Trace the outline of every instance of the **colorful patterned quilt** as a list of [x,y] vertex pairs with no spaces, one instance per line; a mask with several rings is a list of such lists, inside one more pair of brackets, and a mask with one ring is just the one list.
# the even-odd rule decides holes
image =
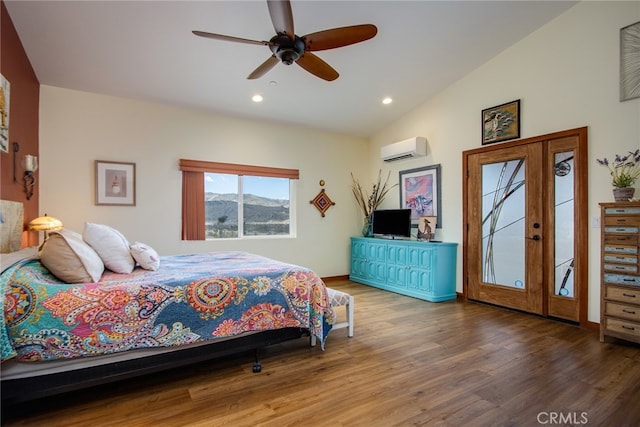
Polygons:
[[60,282],[37,260],[23,261],[6,270],[0,277],[0,283],[3,287],[4,324],[0,334],[2,342],[2,360],[15,357],[20,361],[40,361],[95,356],[143,348],[177,346],[216,338],[233,336],[246,332],[292,327],[307,328],[323,342],[336,318],[327,300],[326,286],[316,274],[308,269],[243,252],[214,252],[210,253],[161,257],[160,267],[156,272],[137,268],[130,274],[117,274],[106,270],[99,283],[69,284]]

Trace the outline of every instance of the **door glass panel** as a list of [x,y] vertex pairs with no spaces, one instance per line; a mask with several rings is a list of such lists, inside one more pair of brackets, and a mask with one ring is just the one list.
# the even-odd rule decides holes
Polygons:
[[525,212],[525,159],[517,159],[509,161],[482,165],[482,269],[483,282],[517,288],[525,288],[525,242],[524,238]]
[[573,271],[574,259],[574,151],[555,153],[554,164],[555,184],[554,182],[555,230],[555,295],[574,297],[574,276]]

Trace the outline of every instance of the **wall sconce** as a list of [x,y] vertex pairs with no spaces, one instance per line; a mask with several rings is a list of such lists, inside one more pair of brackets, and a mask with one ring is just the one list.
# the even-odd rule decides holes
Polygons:
[[32,155],[25,155],[22,161],[22,166],[24,170],[24,190],[28,201],[32,197],[35,184],[36,180],[35,179],[34,173],[38,168],[37,157]]

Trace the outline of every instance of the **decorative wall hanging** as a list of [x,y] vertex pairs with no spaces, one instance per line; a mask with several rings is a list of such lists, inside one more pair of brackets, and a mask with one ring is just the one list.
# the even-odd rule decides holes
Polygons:
[[[325,217],[325,213],[330,207],[335,205],[335,202],[332,201],[323,188],[314,199],[310,201],[310,204],[313,204],[316,208],[320,212],[322,217]],[[320,185],[324,187],[324,180],[320,180]]]
[[95,167],[96,197],[95,205],[114,205],[135,206],[136,202],[135,185],[135,163],[129,163],[95,160]]
[[516,100],[511,102],[503,104],[483,110],[482,111],[482,145],[490,144],[508,140],[515,139],[520,137],[520,100]]
[[624,101],[640,97],[640,21],[625,27],[620,30],[620,100]]
[[402,171],[399,172],[400,195],[400,209],[411,209],[411,218],[412,226],[417,227],[420,216],[434,216],[438,218],[436,228],[442,228],[440,170],[440,164],[425,167]]
[[9,135],[9,118],[10,96],[10,82],[4,78],[4,76],[0,75],[0,151],[5,152],[9,152],[9,145],[8,141]]

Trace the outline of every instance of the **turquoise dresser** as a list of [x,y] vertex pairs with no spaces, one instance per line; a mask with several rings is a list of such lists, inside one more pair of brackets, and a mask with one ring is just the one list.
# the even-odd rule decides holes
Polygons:
[[375,238],[351,237],[351,263],[350,280],[405,295],[433,302],[438,302],[456,299],[456,271],[457,243],[443,242],[439,243],[404,240],[390,240]]

